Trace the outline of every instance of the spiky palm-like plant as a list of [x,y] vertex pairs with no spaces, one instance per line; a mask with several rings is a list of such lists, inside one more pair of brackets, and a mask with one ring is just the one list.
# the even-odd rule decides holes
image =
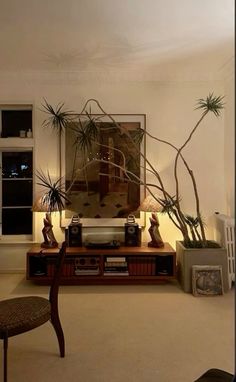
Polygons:
[[[191,131],[188,137],[182,145],[178,148],[172,143],[152,135],[147,131],[139,128],[135,136],[131,134],[119,125],[110,114],[106,113],[98,101],[94,99],[87,100],[81,112],[76,117],[80,130],[78,134],[76,145],[76,149],[85,152],[84,148],[95,142],[100,145],[102,145],[98,140],[100,126],[99,121],[92,119],[91,105],[94,104],[98,107],[103,116],[108,117],[113,127],[117,129],[121,133],[126,135],[134,152],[134,156],[142,158],[146,163],[145,171],[151,174],[155,181],[151,183],[144,183],[143,180],[127,168],[127,162],[124,153],[120,152],[123,157],[123,165],[118,164],[113,160],[98,158],[91,160],[83,165],[83,169],[87,168],[94,160],[111,165],[122,170],[126,177],[127,181],[135,183],[139,185],[144,185],[146,189],[159,203],[162,207],[164,213],[167,213],[170,219],[181,232],[183,236],[184,245],[188,247],[193,245],[205,247],[210,243],[206,240],[205,229],[201,214],[199,196],[196,182],[193,171],[188,164],[183,155],[184,150],[192,138],[197,129],[208,113],[212,112],[217,117],[219,117],[224,106],[223,100],[223,96],[215,96],[212,92],[204,99],[198,99],[196,109],[202,110],[201,116]],[[176,152],[173,172],[175,184],[175,195],[172,197],[166,188],[158,170],[152,163],[148,156],[143,154],[136,142],[142,140],[145,135],[154,140],[172,147]],[[180,181],[178,171],[179,160],[181,160],[191,180],[195,199],[195,217],[186,216],[182,208],[182,195],[180,195]],[[71,127],[68,123],[72,117],[75,118],[75,114],[63,111],[62,104],[56,111],[46,102],[46,108],[51,116],[49,120],[43,124],[47,126],[55,124],[58,126]],[[81,116],[87,113],[87,117],[89,122],[89,129],[85,124],[81,123]],[[160,198],[155,196],[157,190],[161,194]]]
[[[58,145],[59,155],[59,162],[61,166],[62,161],[61,146],[62,136],[63,132],[70,121],[73,120],[73,112],[68,110],[63,110],[64,106],[64,103],[60,103],[54,108],[44,99],[45,104],[42,105],[43,109],[41,110],[48,115],[50,116],[44,120],[42,124],[43,127],[51,127],[57,132],[59,139]],[[60,169],[60,177],[61,175],[61,167]]]
[[48,171],[46,176],[42,171],[36,171],[36,177],[40,180],[36,183],[43,187],[47,190],[43,195],[41,198],[41,203],[42,207],[46,209],[49,213],[56,211],[60,212],[64,209],[66,201],[67,202],[69,202],[69,197],[68,199],[67,194],[64,190],[64,188],[60,178],[59,177],[56,181],[52,181],[52,179]]
[[45,175],[42,171],[36,171],[36,177],[40,180],[36,183],[43,187],[46,191],[36,203],[33,207],[33,211],[42,211],[47,212],[43,221],[44,225],[42,231],[44,242],[40,244],[42,248],[53,248],[59,246],[54,235],[53,230],[52,220],[51,213],[57,211],[61,213],[64,208],[65,202],[69,202],[69,200],[63,186],[60,178],[54,181],[53,182],[49,172]]

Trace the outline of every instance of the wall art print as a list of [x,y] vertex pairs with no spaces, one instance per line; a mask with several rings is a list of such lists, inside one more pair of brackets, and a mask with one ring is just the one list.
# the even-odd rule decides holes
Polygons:
[[[96,227],[99,226],[123,226],[129,214],[134,214],[136,220],[142,227],[145,224],[144,213],[139,210],[139,206],[144,196],[145,172],[145,162],[142,156],[137,154],[136,148],[145,154],[145,134],[141,143],[139,142],[135,143],[137,147],[132,146],[125,132],[127,130],[133,138],[139,129],[145,130],[146,126],[146,119],[144,114],[112,114],[111,116],[120,127],[120,129],[117,128],[108,116],[92,114],[89,119],[94,118],[98,127],[99,134],[93,140],[92,144],[88,146],[78,145],[78,139],[81,139],[81,132],[84,124],[88,123],[88,115],[80,116],[80,125],[72,122],[70,128],[65,130],[64,137],[62,141],[62,177],[70,202],[66,206],[66,210],[62,212],[61,223],[62,227],[68,226],[73,215],[78,214],[84,226]],[[141,185],[134,178],[130,181],[123,170],[124,167],[136,175],[137,179],[141,179]]]
[[192,288],[194,296],[211,296],[222,295],[223,293],[222,269],[222,266],[218,265],[213,266],[209,265],[193,265],[192,268]]

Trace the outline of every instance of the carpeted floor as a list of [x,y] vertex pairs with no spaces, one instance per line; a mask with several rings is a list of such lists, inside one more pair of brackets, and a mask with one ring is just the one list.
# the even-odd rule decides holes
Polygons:
[[[233,373],[234,369],[235,344],[234,331],[234,289],[222,296],[208,297],[196,297],[182,292],[177,283],[172,284],[143,286],[139,285],[127,286],[61,286],[59,301],[61,319],[66,341],[66,357],[62,360],[58,355],[58,344],[50,322],[30,332],[9,339],[9,382],[138,382],[192,382],[209,368],[220,368]],[[48,290],[48,286],[38,286],[24,280],[24,274],[0,274],[0,299],[24,295],[36,294],[45,296]]]

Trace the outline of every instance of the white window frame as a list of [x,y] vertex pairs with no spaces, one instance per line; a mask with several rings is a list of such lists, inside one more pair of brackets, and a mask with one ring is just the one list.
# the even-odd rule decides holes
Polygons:
[[[33,130],[34,132],[33,125],[33,104],[14,104],[10,105],[6,104],[0,104],[0,173],[0,189],[2,190],[2,152],[15,152],[32,151],[33,160],[32,163],[32,193],[34,196],[34,145]],[[28,138],[29,137],[23,138],[17,137],[1,138],[2,124],[2,110],[32,110],[32,137]],[[20,241],[32,241],[34,236],[34,222],[32,216],[32,234],[6,235],[2,235],[2,192],[0,194],[0,240],[6,242],[15,240]]]

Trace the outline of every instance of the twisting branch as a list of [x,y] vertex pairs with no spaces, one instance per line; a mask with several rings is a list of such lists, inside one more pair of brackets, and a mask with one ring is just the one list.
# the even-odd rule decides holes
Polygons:
[[[176,186],[176,197],[178,206],[179,208],[179,183],[177,171],[178,160],[180,156],[182,151],[187,145],[192,138],[193,135],[196,131],[200,124],[206,116],[210,111],[214,113],[217,118],[220,114],[220,111],[223,107],[223,102],[222,104],[223,97],[215,97],[212,92],[205,100],[202,99],[198,100],[198,105],[197,109],[203,109],[202,115],[190,133],[186,140],[178,150],[175,158],[174,167],[174,175]],[[207,244],[204,227],[202,221],[200,213],[199,202],[198,194],[197,194],[195,178],[193,177],[193,173],[191,173],[195,192],[195,197],[197,205],[197,215],[201,231],[203,246],[207,246]],[[184,214],[183,217],[184,219]]]
[[[80,113],[78,114],[63,110],[64,104],[59,104],[55,109],[45,101],[44,111],[51,115],[49,119],[44,121],[43,125],[48,126],[57,127],[60,136],[64,128],[69,128],[74,131],[76,137],[75,142],[75,154],[71,182],[67,190],[69,193],[78,177],[78,173],[82,171],[86,171],[87,167],[96,162],[107,164],[122,171],[123,176],[112,175],[113,178],[143,186],[156,200],[162,207],[163,212],[166,212],[171,220],[182,233],[185,245],[191,245],[190,235],[194,242],[198,241],[205,247],[207,244],[204,227],[200,211],[200,204],[196,181],[192,170],[189,166],[182,153],[191,140],[199,126],[209,112],[213,112],[214,115],[218,117],[223,109],[223,97],[216,97],[212,93],[204,99],[199,99],[197,105],[197,109],[201,109],[202,113],[201,117],[193,128],[184,142],[179,148],[170,142],[151,135],[149,132],[139,129],[140,141],[143,137],[147,136],[156,141],[168,145],[175,150],[176,154],[174,162],[174,175],[176,195],[172,196],[168,193],[159,172],[146,155],[141,151],[134,138],[128,130],[118,123],[115,120],[111,114],[107,113],[96,99],[91,98],[86,101]],[[137,158],[144,160],[145,166],[144,170],[155,177],[157,183],[146,183],[136,174],[127,168],[127,159],[123,151],[113,146],[112,150],[119,154],[122,158],[121,165],[110,159],[98,158],[93,158],[89,162],[85,162],[81,168],[76,169],[76,156],[78,151],[81,150],[85,158],[94,144],[109,150],[110,146],[99,142],[99,129],[103,129],[102,123],[105,116],[112,124],[111,129],[116,129],[127,138],[132,149],[137,154]],[[192,181],[196,210],[196,217],[192,217],[184,214],[181,207],[180,190],[180,184],[178,174],[178,167],[179,159],[181,159]],[[92,105],[96,105],[101,114],[92,114]],[[152,189],[159,191],[163,195],[163,199],[156,196]],[[111,175],[104,172],[100,171],[99,175],[111,177]],[[201,234],[199,233],[197,228],[200,228]]]

